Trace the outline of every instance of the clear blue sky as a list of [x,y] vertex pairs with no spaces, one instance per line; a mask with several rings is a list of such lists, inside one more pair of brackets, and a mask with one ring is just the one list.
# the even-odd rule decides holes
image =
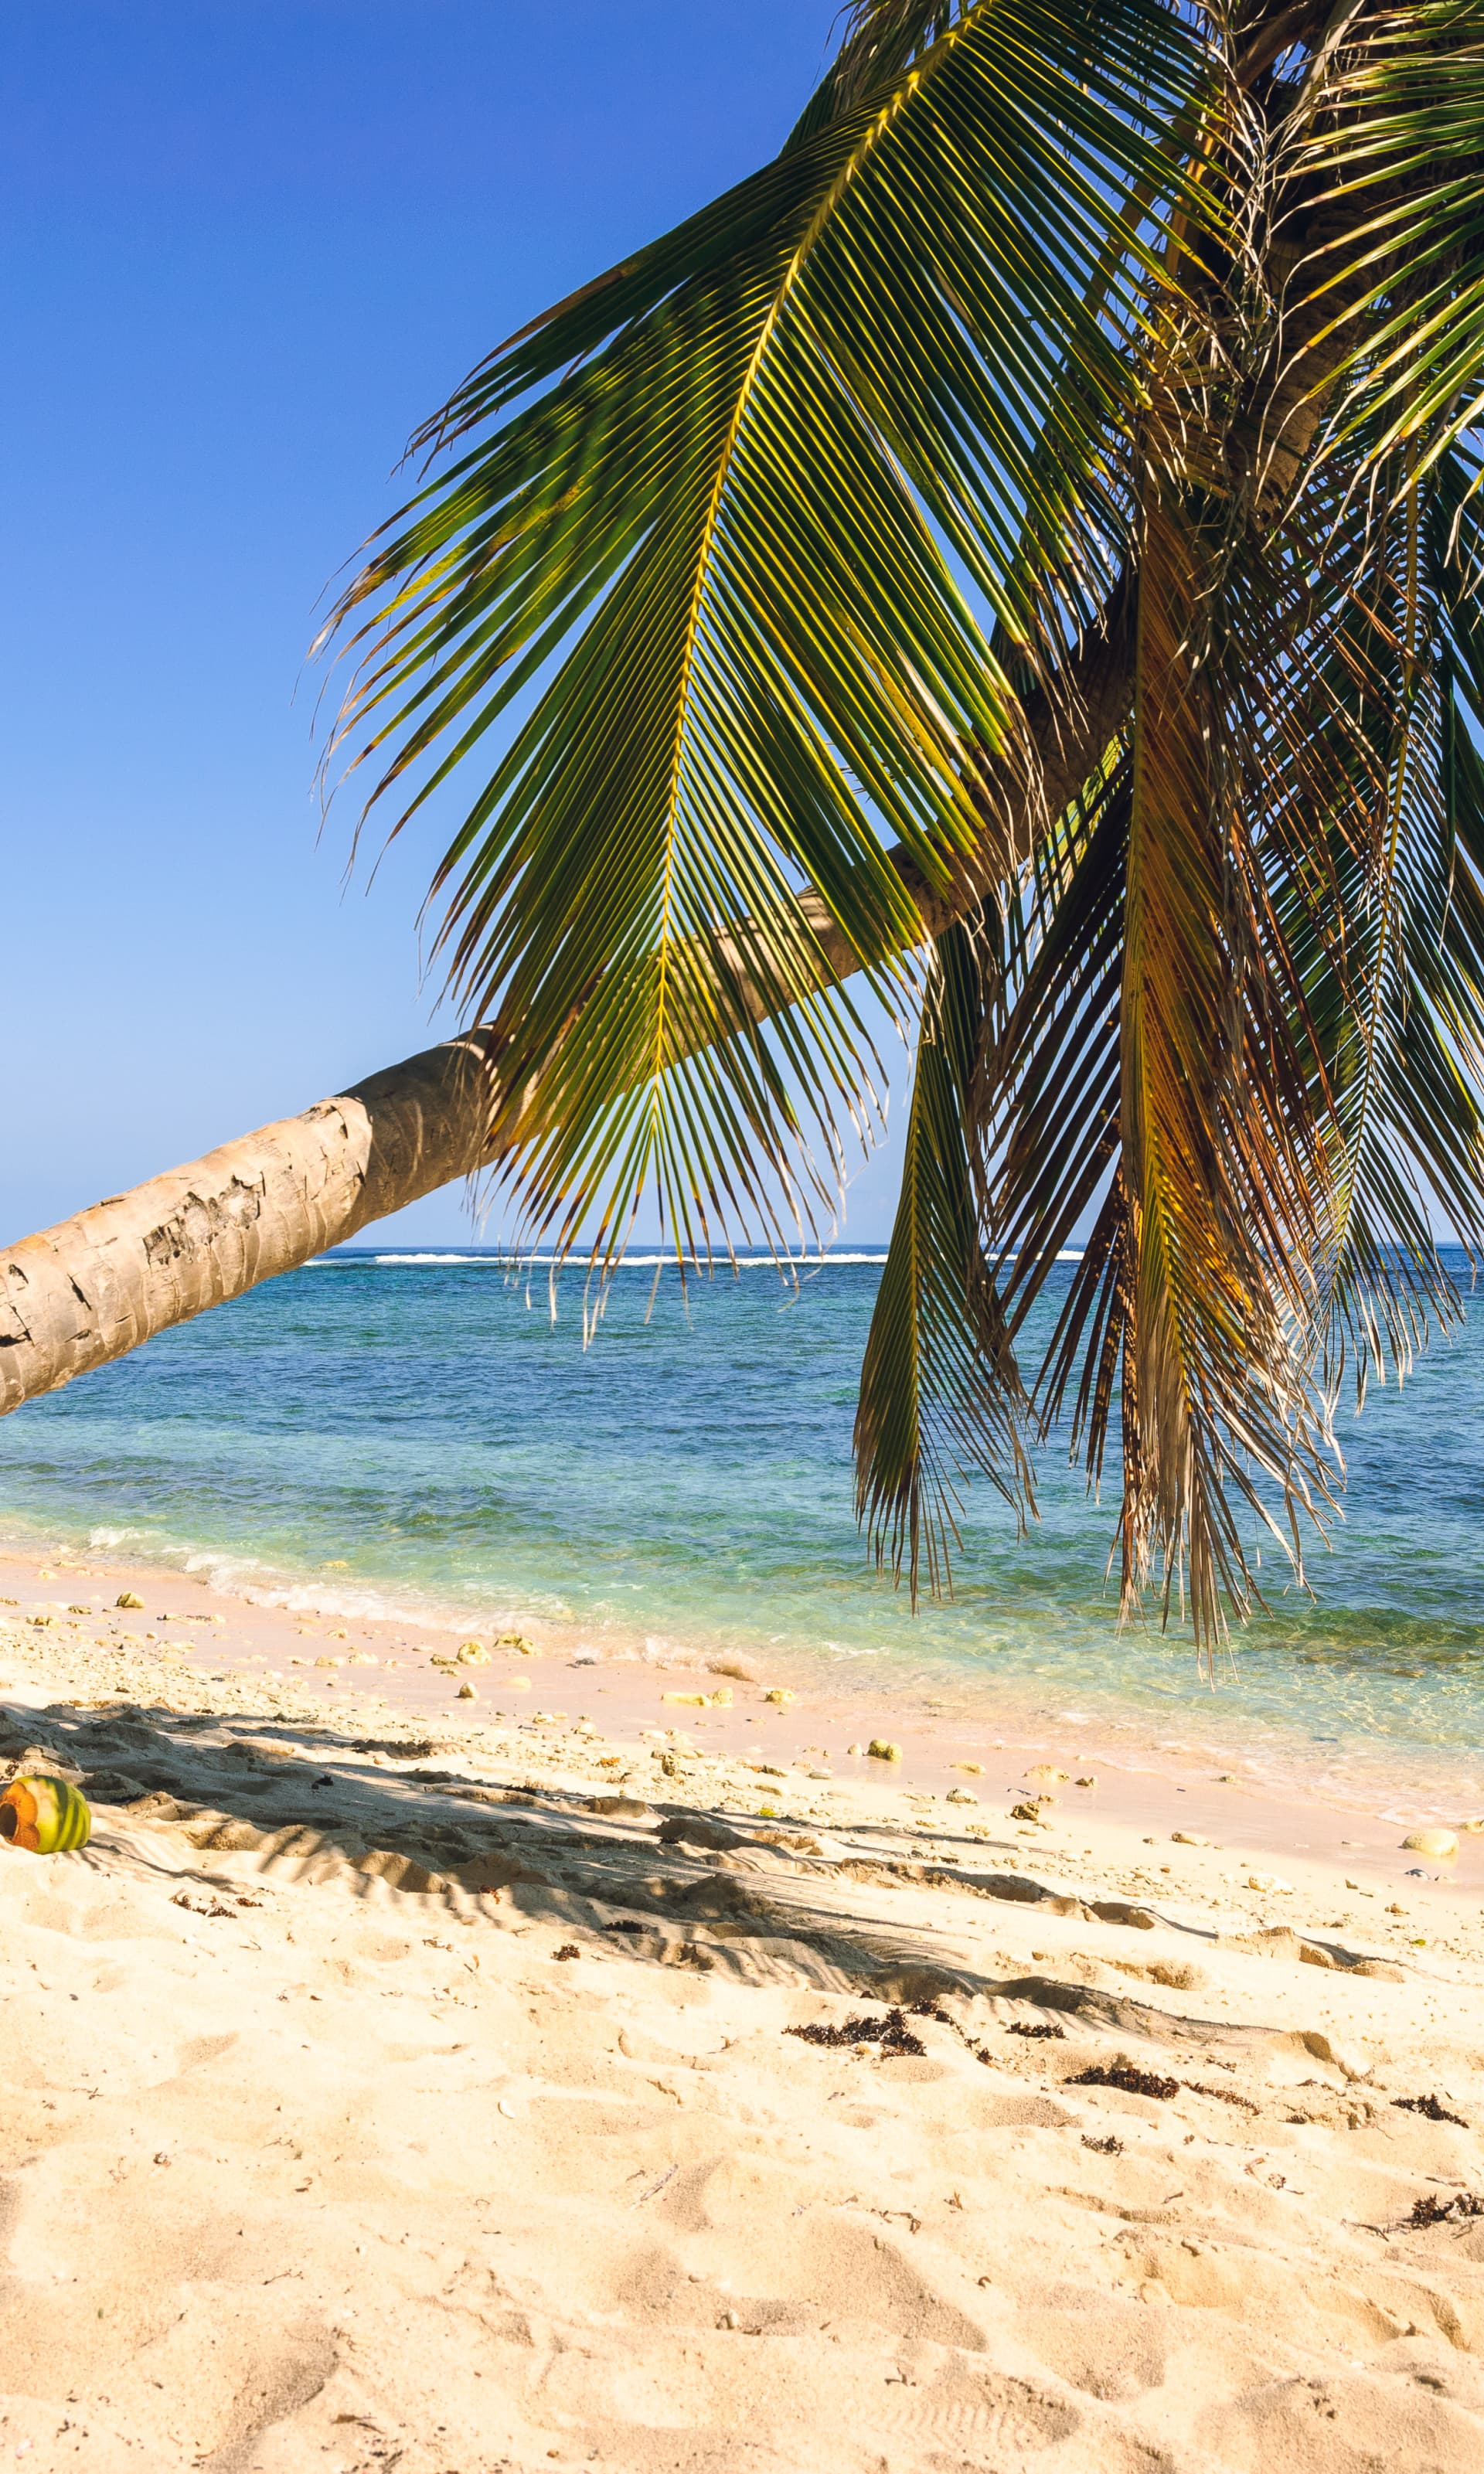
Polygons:
[[[412,841],[344,889],[350,806],[317,837],[312,726],[317,678],[303,666],[323,587],[394,502],[390,474],[408,433],[488,347],[541,307],[722,188],[775,150],[826,60],[837,0],[572,0],[562,10],[458,0],[10,0],[0,31],[7,534],[0,655],[7,934],[0,1008],[8,1065],[0,1237],[14,1237],[338,1087],[450,1029],[421,983],[414,922],[431,845]],[[438,1242],[469,1234],[456,1189],[383,1226],[401,1239]],[[848,1235],[879,1239],[888,1228],[892,1178],[879,1162],[855,1192]]]

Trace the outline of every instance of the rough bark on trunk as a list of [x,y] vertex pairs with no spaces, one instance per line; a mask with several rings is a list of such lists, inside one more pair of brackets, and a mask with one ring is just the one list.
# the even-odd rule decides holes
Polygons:
[[257,1130],[27,1239],[0,1253],[0,1413],[125,1353],[151,1336],[347,1240],[371,1222],[479,1167],[484,1149],[484,1085],[476,1042],[461,1038],[426,1052],[303,1112]]
[[[296,1267],[438,1188],[499,1161],[487,1131],[498,1095],[499,1062],[486,1034],[475,1031],[424,1052],[351,1088],[87,1209],[0,1252],[0,1415],[127,1352],[158,1333]],[[860,957],[817,905],[822,980],[843,978],[860,966]],[[951,911],[902,853],[900,866],[931,934],[945,926]]]

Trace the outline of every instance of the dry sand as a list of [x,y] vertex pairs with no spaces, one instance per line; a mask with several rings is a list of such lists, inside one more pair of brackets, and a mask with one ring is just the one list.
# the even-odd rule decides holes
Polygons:
[[[730,1710],[666,1706],[673,1676],[583,1677],[514,1656],[467,1671],[481,1698],[459,1704],[446,1642],[216,1602],[185,1582],[135,1576],[143,1609],[110,1613],[118,1571],[8,1563],[0,1610],[0,1775],[49,1765],[81,1778],[96,1808],[93,1845],[55,1860],[0,1850],[6,2099],[0,2136],[0,2466],[475,2474],[564,2464],[683,2474],[1018,2474],[1452,2472],[1484,2466],[1484,2046],[1483,1837],[1445,1868],[1399,1850],[1400,1831],[1310,1806],[1282,1810],[1210,1773],[1028,1782],[1002,1753],[949,1784],[799,1743],[828,1725],[738,1679]],[[377,1659],[377,1671],[288,1665],[315,1656]],[[1041,1789],[1058,1800],[1017,1822],[1010,1803]],[[512,1715],[561,1691],[569,1715]]]

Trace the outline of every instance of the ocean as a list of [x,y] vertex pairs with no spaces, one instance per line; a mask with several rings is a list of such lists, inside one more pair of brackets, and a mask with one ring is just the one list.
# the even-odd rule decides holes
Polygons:
[[580,1277],[567,1275],[552,1321],[545,1271],[515,1280],[493,1253],[344,1249],[161,1337],[124,1360],[0,1421],[0,1529],[25,1546],[100,1551],[199,1572],[229,1592],[362,1613],[398,1611],[458,1625],[537,1622],[610,1657],[751,1654],[864,1705],[987,1710],[1011,1728],[1074,1718],[1088,1733],[1234,1758],[1277,1784],[1301,1781],[1347,1802],[1442,1810],[1484,1807],[1484,1322],[1478,1313],[1341,1426],[1350,1484],[1328,1551],[1315,1546],[1307,1596],[1268,1558],[1269,1602],[1206,1681],[1184,1632],[1153,1619],[1120,1629],[1107,1565],[1114,1505],[1094,1503],[1055,1441],[1041,1456],[1041,1521],[1021,1540],[1000,1498],[981,1483],[968,1493],[951,1600],[918,1611],[872,1565],[853,1522],[850,1444],[857,1381],[881,1258],[842,1251],[789,1288],[762,1262],[688,1286],[640,1254],[618,1276],[596,1338],[583,1347]]

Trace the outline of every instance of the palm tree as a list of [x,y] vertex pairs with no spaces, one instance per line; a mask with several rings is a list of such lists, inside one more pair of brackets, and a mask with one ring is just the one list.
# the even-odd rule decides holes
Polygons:
[[[1251,1540],[1265,1525],[1294,1560],[1335,1486],[1334,1403],[1458,1311],[1434,1227],[1472,1247],[1484,1232],[1484,638],[1479,431],[1484,377],[1484,42],[1470,0],[855,0],[835,62],[775,161],[492,352],[415,441],[425,477],[338,603],[328,634],[355,664],[335,740],[399,831],[453,780],[474,788],[430,895],[464,1037],[12,1249],[0,1360],[7,1407],[321,1249],[453,1176],[491,1175],[526,1239],[588,1244],[598,1298],[645,1193],[681,1261],[816,1226],[879,1087],[861,987],[918,1024],[902,1195],[867,1346],[857,1427],[860,1511],[899,1575],[942,1585],[961,1482],[976,1469],[1029,1513],[1033,1444],[1060,1411],[1095,1479],[1112,1437],[1121,1461],[1123,1592],[1183,1591],[1204,1643],[1251,1598]],[[1023,1367],[1027,1320],[1069,1234],[1093,1225],[1039,1368]]]

